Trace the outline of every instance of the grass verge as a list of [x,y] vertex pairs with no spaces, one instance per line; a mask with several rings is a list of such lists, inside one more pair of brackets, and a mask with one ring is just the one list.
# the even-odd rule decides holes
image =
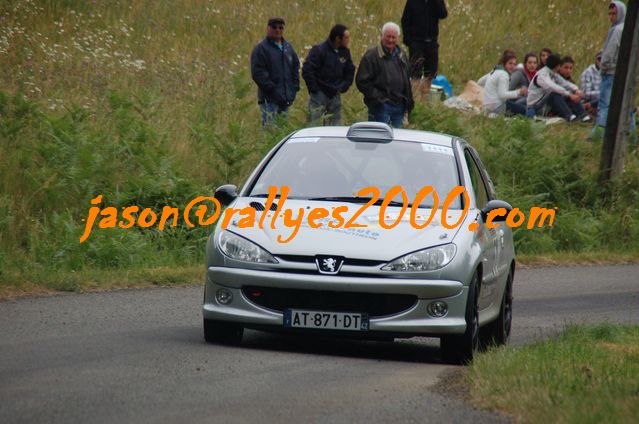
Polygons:
[[199,284],[203,283],[205,270],[203,265],[198,266],[164,267],[133,269],[118,269],[95,270],[89,269],[76,272],[68,271],[55,273],[40,281],[24,281],[19,279],[0,282],[0,300],[12,299],[27,296],[35,296],[50,295],[63,292],[73,292],[78,293],[103,291],[121,289],[182,286]]
[[506,347],[493,350],[479,356],[466,371],[466,379],[469,387],[470,399],[473,404],[511,416],[518,422],[531,423],[552,422],[556,423],[639,422],[639,326],[619,326],[605,324],[592,327],[572,325],[556,339],[540,342],[521,348]]
[[[0,281],[0,300],[12,299],[29,296],[44,296],[67,292],[83,293],[123,289],[134,289],[156,287],[173,287],[202,284],[205,270],[203,265],[187,264],[182,266],[144,267],[137,269],[93,269],[89,268],[78,271],[61,270],[44,274],[35,274],[40,276],[25,280],[18,274]],[[518,267],[525,268],[551,266],[605,265],[639,264],[639,252],[619,252],[604,251],[583,253],[567,252],[558,252],[552,255],[517,255]]]

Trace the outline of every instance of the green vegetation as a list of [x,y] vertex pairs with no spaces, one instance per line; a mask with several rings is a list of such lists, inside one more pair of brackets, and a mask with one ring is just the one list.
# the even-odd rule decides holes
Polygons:
[[638,422],[639,415],[639,327],[601,325],[595,327],[569,326],[565,332],[556,339],[537,343],[518,349],[508,347],[492,350],[477,357],[467,371],[467,377],[471,399],[476,405],[505,413],[520,422],[531,423],[559,423]]
[[[307,96],[303,87],[287,124],[270,131],[261,131],[254,87],[248,72],[248,58],[253,45],[262,38],[268,15],[284,15],[287,19],[286,35],[303,58],[313,44],[323,40],[333,22],[342,21],[351,27],[353,56],[357,62],[366,47],[376,42],[378,28],[387,20],[399,20],[404,3],[375,0],[325,2],[270,0],[243,2],[198,0],[169,2],[6,0],[0,6],[0,124],[0,293],[41,287],[53,290],[81,290],[121,284],[167,284],[202,281],[196,270],[203,261],[204,243],[210,229],[169,228],[164,231],[132,229],[96,230],[84,244],[78,242],[91,199],[103,193],[105,203],[118,207],[133,205],[161,209],[164,205],[181,206],[196,195],[208,195],[221,183],[240,184],[264,153],[286,133],[305,125]],[[518,252],[530,256],[562,254],[596,258],[604,250],[608,259],[621,252],[624,258],[639,257],[639,161],[632,151],[623,178],[605,192],[595,183],[601,145],[586,143],[589,127],[561,125],[549,127],[522,119],[505,120],[466,116],[438,105],[416,107],[411,127],[463,136],[479,149],[501,196],[526,212],[532,206],[559,207],[554,228],[515,232]],[[467,79],[476,78],[490,69],[504,47],[514,47],[522,56],[525,51],[547,46],[576,57],[578,71],[586,67],[606,36],[605,0],[566,2],[509,2],[449,0],[450,17],[441,23],[442,70],[459,90]],[[367,118],[361,95],[353,88],[343,99],[346,124]],[[587,23],[588,31],[566,31],[562,28]]]

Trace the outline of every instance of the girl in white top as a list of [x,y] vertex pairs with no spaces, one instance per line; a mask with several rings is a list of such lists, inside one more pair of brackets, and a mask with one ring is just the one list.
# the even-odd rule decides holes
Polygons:
[[510,75],[517,66],[517,60],[515,55],[511,52],[504,52],[499,63],[489,76],[485,86],[483,102],[486,112],[491,113],[502,114],[508,112],[512,114],[517,114],[526,115],[526,108],[521,103],[517,104],[515,100],[527,94],[527,88],[523,87],[513,90],[509,90]]

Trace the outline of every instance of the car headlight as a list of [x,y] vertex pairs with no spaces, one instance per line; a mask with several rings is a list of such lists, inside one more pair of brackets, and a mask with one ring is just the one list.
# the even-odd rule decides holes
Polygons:
[[430,271],[439,269],[447,265],[454,258],[456,251],[456,246],[452,243],[444,245],[426,249],[411,253],[399,258],[384,266],[382,270],[388,271],[405,272],[409,272]]
[[229,231],[223,231],[220,236],[218,246],[223,253],[230,258],[241,261],[261,263],[278,263],[278,261],[268,252],[256,244]]

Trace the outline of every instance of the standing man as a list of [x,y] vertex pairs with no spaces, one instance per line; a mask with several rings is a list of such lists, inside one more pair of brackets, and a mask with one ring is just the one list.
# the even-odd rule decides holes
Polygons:
[[618,55],[623,30],[626,11],[626,5],[619,1],[611,1],[608,7],[608,14],[611,24],[602,52],[601,65],[601,73],[602,77],[600,87],[600,92],[596,125],[593,131],[593,137],[597,131],[597,127],[605,127],[607,120],[609,106]]
[[324,125],[341,125],[341,102],[340,93],[344,93],[349,89],[353,82],[355,70],[348,47],[350,39],[350,34],[346,26],[338,24],[331,29],[328,39],[323,43],[313,46],[304,62],[302,70],[302,75],[306,83],[309,93],[309,122],[318,122],[321,117],[325,116]]
[[283,32],[285,25],[284,19],[280,17],[269,18],[267,29],[267,35],[253,50],[251,57],[251,71],[252,77],[258,87],[258,103],[261,109],[263,125],[272,124],[276,115],[286,116],[289,107],[293,102],[300,87],[299,74],[299,59],[292,46],[283,37]]
[[404,42],[409,48],[411,70],[410,71],[412,89],[416,97],[418,92],[421,98],[429,97],[432,80],[437,75],[438,67],[438,50],[439,20],[448,16],[445,0],[407,0],[403,13],[401,21],[404,34]]
[[394,127],[400,128],[405,115],[409,114],[413,108],[414,104],[411,90],[407,60],[398,44],[400,29],[398,25],[391,21],[383,25],[380,44],[372,47],[367,50],[361,60],[356,77],[356,85],[363,94],[365,103],[368,108],[368,120],[389,123]]

